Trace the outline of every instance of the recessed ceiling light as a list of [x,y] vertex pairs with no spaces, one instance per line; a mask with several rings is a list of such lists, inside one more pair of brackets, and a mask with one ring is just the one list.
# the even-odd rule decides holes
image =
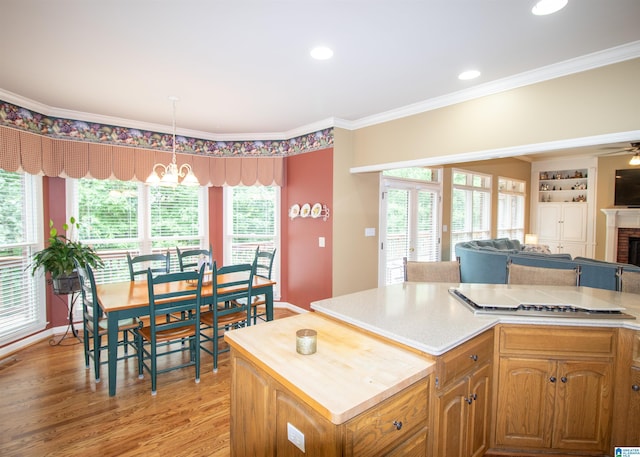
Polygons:
[[547,15],[552,14],[560,10],[566,6],[569,0],[539,0],[536,4],[532,9],[532,13],[535,15]]
[[469,70],[463,72],[459,74],[458,79],[463,80],[469,80],[474,79],[480,76],[480,71],[476,70]]
[[318,46],[313,48],[310,52],[311,57],[317,60],[325,60],[329,59],[333,56],[333,52],[330,48],[323,46]]

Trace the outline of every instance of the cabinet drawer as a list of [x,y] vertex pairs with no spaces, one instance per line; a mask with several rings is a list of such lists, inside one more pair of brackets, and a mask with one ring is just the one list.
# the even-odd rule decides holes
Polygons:
[[436,373],[438,381],[436,387],[440,389],[446,387],[449,383],[481,366],[492,359],[494,347],[493,342],[493,329],[482,334],[454,349],[446,353],[437,360]]
[[[418,382],[351,420],[345,424],[346,435],[345,440],[345,455],[352,456],[379,455],[386,448],[393,443],[398,443],[408,439],[418,429],[426,426],[428,418],[429,399],[428,390],[429,384],[429,378]],[[399,423],[402,424],[398,430]]]
[[595,356],[610,357],[615,354],[616,329],[592,328],[528,326],[501,326],[500,331],[500,354],[527,355],[564,356]]

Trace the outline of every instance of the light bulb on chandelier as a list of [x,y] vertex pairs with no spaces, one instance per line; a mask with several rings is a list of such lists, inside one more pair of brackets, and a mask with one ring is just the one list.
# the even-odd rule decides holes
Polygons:
[[176,137],[175,104],[178,98],[172,96],[168,98],[172,101],[173,136],[172,141],[172,161],[167,165],[160,163],[156,163],[152,168],[152,170],[145,182],[148,185],[157,185],[169,187],[175,187],[179,184],[186,186],[198,186],[199,182],[190,165],[186,163],[178,167],[176,157]]

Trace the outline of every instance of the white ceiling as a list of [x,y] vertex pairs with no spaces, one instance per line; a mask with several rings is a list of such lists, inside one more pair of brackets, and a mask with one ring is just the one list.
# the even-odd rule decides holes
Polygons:
[[[226,139],[255,139],[284,138],[330,126],[356,127],[427,105],[445,97],[481,94],[483,89],[525,76],[547,75],[553,66],[580,68],[579,62],[601,54],[630,56],[616,50],[621,46],[640,55],[640,0],[570,0],[567,7],[554,15],[541,17],[530,14],[535,0],[163,0],[0,0],[0,98],[23,98],[46,114],[140,127],[151,126],[166,130],[171,124],[171,96],[177,96],[177,126],[181,134],[201,133],[201,138]],[[330,61],[314,61],[308,51],[317,44],[329,45],[336,53]],[[471,67],[482,71],[480,79],[459,82],[457,74]]]

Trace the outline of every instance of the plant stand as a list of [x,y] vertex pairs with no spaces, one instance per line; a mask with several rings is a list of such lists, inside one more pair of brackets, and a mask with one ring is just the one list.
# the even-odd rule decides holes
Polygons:
[[76,272],[68,276],[60,277],[51,280],[53,288],[53,293],[58,296],[62,301],[61,295],[70,296],[70,303],[68,303],[68,327],[65,333],[56,344],[60,344],[62,340],[66,337],[70,329],[73,336],[80,340],[79,334],[74,325],[74,321],[73,317],[75,304],[80,295],[80,285],[79,278]]

